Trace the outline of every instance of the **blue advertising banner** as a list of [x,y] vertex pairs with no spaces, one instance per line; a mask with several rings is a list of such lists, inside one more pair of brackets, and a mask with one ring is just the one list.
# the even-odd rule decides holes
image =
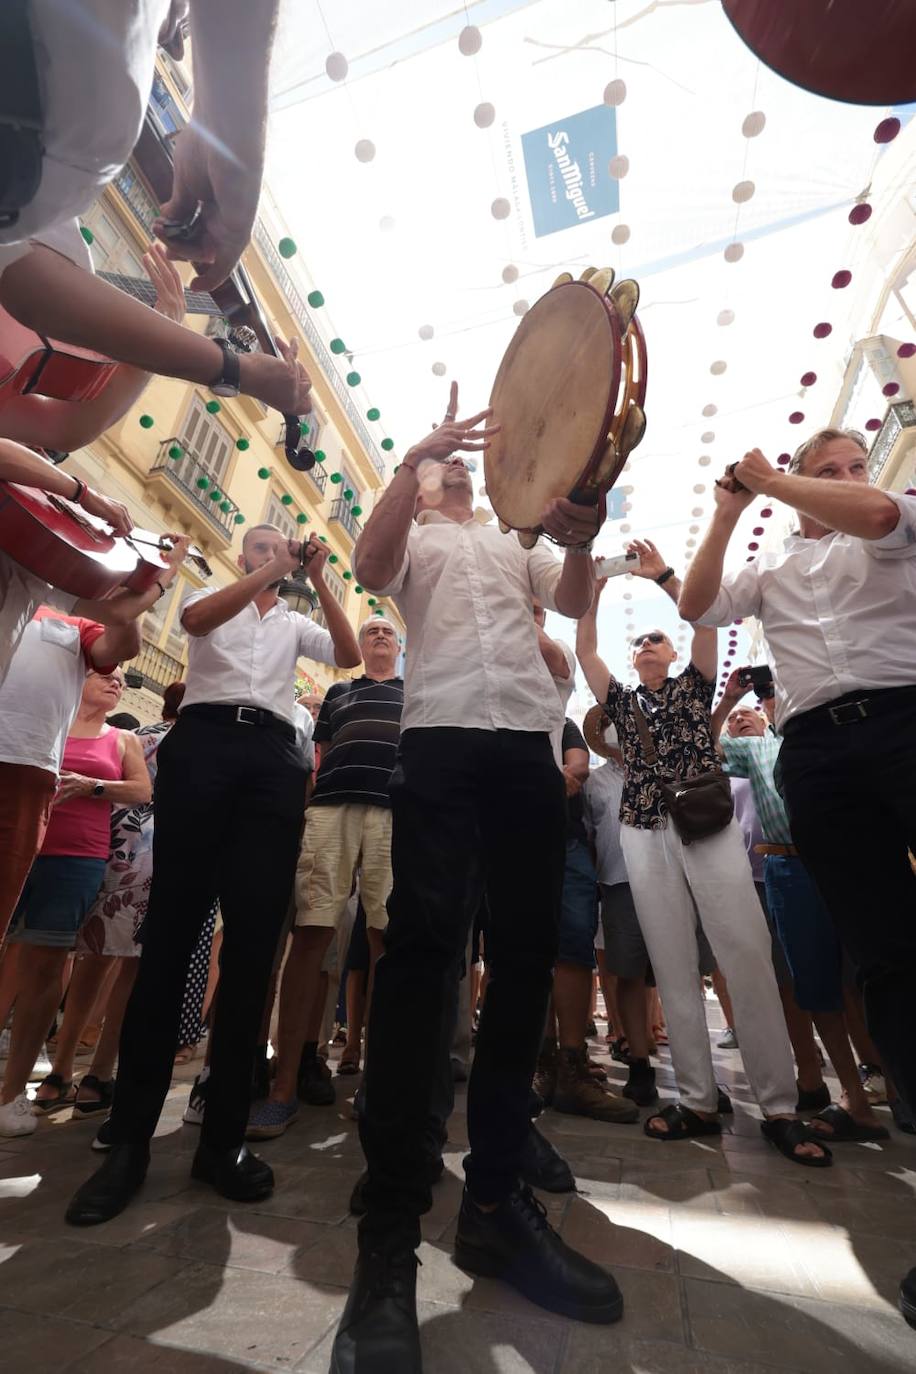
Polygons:
[[626,498],[622,490],[616,488],[609,491],[606,498],[607,512],[607,519],[612,520],[616,520],[623,519],[625,513],[623,508]]
[[522,143],[535,235],[541,237],[602,217],[617,213],[619,209],[619,182],[609,174],[608,165],[617,152],[616,109],[602,104],[522,135]]

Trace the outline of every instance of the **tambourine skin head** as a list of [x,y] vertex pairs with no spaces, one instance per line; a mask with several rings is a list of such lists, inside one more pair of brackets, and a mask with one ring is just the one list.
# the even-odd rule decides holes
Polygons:
[[613,288],[610,294],[614,305],[620,318],[621,333],[625,334],[629,327],[639,303],[639,287],[634,279],[623,279]]
[[607,267],[593,274],[589,279],[589,285],[600,294],[607,295],[615,280],[615,272],[613,268]]
[[630,407],[626,415],[618,446],[620,454],[624,460],[643,439],[646,428],[646,416],[641,406],[634,402]]

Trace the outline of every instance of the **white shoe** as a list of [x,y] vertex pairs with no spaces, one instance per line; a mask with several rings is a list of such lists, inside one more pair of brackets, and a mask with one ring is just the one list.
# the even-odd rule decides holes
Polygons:
[[43,1045],[40,1053],[29,1075],[29,1081],[32,1082],[44,1079],[49,1074],[53,1071],[53,1065],[47,1053],[47,1047]]
[[37,1127],[37,1121],[33,1113],[32,1106],[25,1092],[18,1095],[13,1101],[7,1104],[0,1105],[0,1137],[14,1137],[23,1136],[33,1133]]

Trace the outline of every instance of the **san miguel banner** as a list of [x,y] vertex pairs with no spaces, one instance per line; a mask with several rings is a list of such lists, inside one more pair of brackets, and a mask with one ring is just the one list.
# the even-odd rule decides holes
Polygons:
[[610,174],[608,165],[617,152],[615,108],[602,104],[522,135],[522,144],[535,236],[540,237],[619,212],[619,183]]

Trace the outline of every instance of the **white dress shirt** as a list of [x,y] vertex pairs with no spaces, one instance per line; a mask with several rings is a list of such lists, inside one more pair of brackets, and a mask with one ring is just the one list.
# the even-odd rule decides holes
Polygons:
[[887,491],[901,512],[896,528],[881,539],[871,541],[836,531],[817,540],[790,535],[782,553],[762,553],[738,572],[726,575],[715,601],[698,624],[724,627],[738,617],[755,616],[761,621],[773,659],[776,685],[776,723],[780,729],[787,719],[857,690],[916,685],[916,498]]
[[566,719],[566,709],[575,686],[576,659],[573,650],[563,641],[553,639],[553,643],[561,649],[567,664],[568,674],[566,678],[551,673],[552,678],[557,692],[560,709],[556,724],[551,732],[551,744],[558,767],[562,768],[563,762],[562,737]]
[[[335,666],[335,651],[331,634],[303,615],[293,610],[280,598],[262,618],[253,603],[207,635],[189,637],[189,659],[186,690],[180,710],[195,704],[225,704],[259,706],[293,725],[295,700],[293,694],[296,664],[300,655]],[[182,610],[208,596],[216,591],[207,587],[189,596]]]
[[[462,524],[433,511],[424,511],[410,532],[403,565],[389,584],[372,590],[392,596],[407,623],[405,695],[402,729],[449,726],[490,730],[502,729],[549,733],[557,723],[558,700],[555,683],[540,653],[532,606],[534,600],[555,610],[555,591],[563,569],[557,559],[541,544],[524,551],[514,534],[504,535],[494,526],[483,526],[473,516]],[[359,549],[357,545],[353,572],[359,577]]]
[[315,765],[315,748],[313,736],[315,723],[310,711],[299,703],[295,702],[293,708],[293,725],[296,732],[296,745],[302,752],[307,769],[313,773]]
[[24,568],[0,549],[0,687],[5,680],[12,658],[22,639],[25,630],[40,605],[46,605],[69,615],[78,601],[76,597],[53,587]]
[[608,760],[603,766],[591,771],[582,791],[584,816],[586,826],[595,845],[598,881],[606,886],[629,882],[620,840],[621,823],[620,815],[624,776],[622,768],[613,760]]

